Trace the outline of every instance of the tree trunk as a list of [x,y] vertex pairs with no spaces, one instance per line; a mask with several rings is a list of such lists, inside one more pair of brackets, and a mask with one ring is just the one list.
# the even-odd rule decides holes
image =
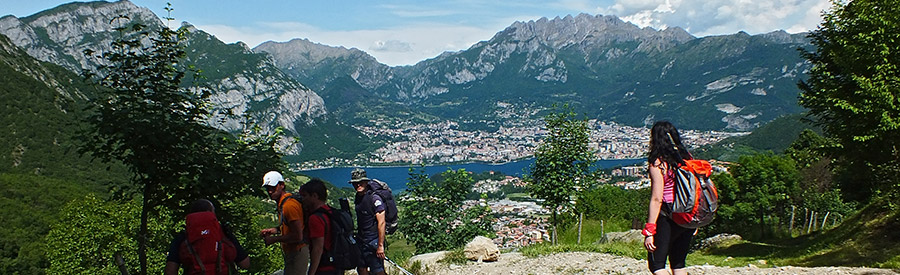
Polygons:
[[823,220],[822,224],[820,228],[823,229],[825,228],[828,217],[830,214],[830,212],[826,212],[826,214]]
[[557,234],[558,228],[555,224],[553,227],[552,240],[552,244],[555,245],[557,244]]
[[765,237],[765,231],[764,216],[764,212],[760,210],[759,215],[760,234],[761,237]]
[[121,275],[129,275],[129,273],[125,264],[124,260],[121,255],[120,253],[116,252],[114,255],[114,259],[115,263],[119,269]]
[[139,274],[143,275],[147,275],[147,246],[148,224],[148,220],[149,212],[151,208],[149,200],[149,196],[151,188],[150,184],[146,184],[145,187],[142,200],[141,221],[138,237],[138,253],[140,268]]

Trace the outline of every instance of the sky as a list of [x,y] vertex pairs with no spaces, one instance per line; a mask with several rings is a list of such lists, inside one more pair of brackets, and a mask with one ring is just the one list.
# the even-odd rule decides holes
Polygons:
[[[782,30],[792,33],[814,30],[821,21],[821,12],[830,7],[829,0],[512,0],[459,0],[455,1],[433,0],[343,0],[333,1],[311,0],[132,0],[136,5],[149,8],[159,16],[165,16],[166,3],[171,2],[175,11],[170,15],[179,22],[186,21],[228,43],[242,41],[252,48],[266,41],[282,42],[299,38],[326,45],[360,49],[375,57],[379,62],[392,66],[409,65],[438,56],[443,52],[465,50],[477,42],[487,40],[516,21],[530,21],[546,17],[550,19],[583,13],[594,15],[613,15],[641,27],[650,27],[658,30],[678,26],[698,37],[736,33],[742,31],[753,34]],[[0,16],[11,14],[18,17],[23,17],[69,2],[56,0],[0,0]]]

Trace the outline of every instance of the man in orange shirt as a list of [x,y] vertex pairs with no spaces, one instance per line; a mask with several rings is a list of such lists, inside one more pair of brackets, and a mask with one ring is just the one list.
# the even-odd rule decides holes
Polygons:
[[300,202],[285,191],[285,184],[283,176],[278,171],[271,171],[265,174],[263,181],[263,185],[271,199],[276,201],[277,212],[279,217],[280,227],[276,228],[269,228],[261,230],[260,236],[264,238],[265,244],[269,245],[277,242],[281,243],[283,252],[285,265],[283,274],[288,275],[307,275],[309,260],[309,250],[307,245],[303,241],[302,235],[304,230],[303,211]]

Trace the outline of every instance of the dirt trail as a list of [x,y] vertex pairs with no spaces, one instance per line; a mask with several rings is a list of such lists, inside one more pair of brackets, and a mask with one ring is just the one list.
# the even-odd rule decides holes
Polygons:
[[[465,265],[447,265],[433,262],[442,257],[439,253],[435,253],[417,256],[413,259],[420,259],[428,268],[427,274],[519,274],[650,274],[645,261],[602,253],[576,252],[568,252],[533,258],[528,258],[518,253],[508,253],[502,254],[500,260],[496,262],[470,262]],[[691,266],[687,268],[689,274],[721,274],[725,275],[736,274],[791,274],[864,274],[868,275],[885,274],[900,274],[891,270],[870,268],[844,267],[819,267],[811,268],[790,266],[770,268],[758,268],[751,266],[734,268],[704,265],[700,266]]]

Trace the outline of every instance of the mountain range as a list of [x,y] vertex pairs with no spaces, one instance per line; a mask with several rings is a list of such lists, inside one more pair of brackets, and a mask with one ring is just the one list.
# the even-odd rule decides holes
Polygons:
[[[379,145],[353,126],[372,125],[377,121],[403,121],[426,122],[450,120],[463,124],[497,126],[513,121],[539,118],[552,104],[567,103],[588,117],[638,126],[660,119],[674,120],[680,127],[704,130],[751,130],[783,114],[799,113],[796,84],[809,66],[799,55],[797,49],[810,46],[804,34],[791,34],[781,31],[758,35],[742,33],[696,38],[677,26],[663,30],[641,28],[612,16],[581,15],[514,23],[491,38],[458,52],[448,52],[410,66],[387,66],[361,50],[329,46],[303,39],[263,43],[252,49],[240,42],[227,44],[185,22],[180,26],[191,31],[186,41],[189,62],[201,70],[205,78],[202,84],[212,88],[214,114],[209,124],[234,132],[246,131],[251,122],[270,132],[282,127],[289,137],[299,137],[299,144],[286,139],[283,145],[288,155],[304,159],[320,159],[334,156],[352,158]],[[69,3],[21,19],[10,15],[0,18],[0,33],[30,56],[75,72],[94,69],[96,61],[84,56],[83,50],[104,51],[118,34],[114,29],[126,23],[116,17],[123,15],[152,29],[167,27],[153,12],[124,0],[116,2]],[[511,109],[529,109],[527,117],[502,115]]]

